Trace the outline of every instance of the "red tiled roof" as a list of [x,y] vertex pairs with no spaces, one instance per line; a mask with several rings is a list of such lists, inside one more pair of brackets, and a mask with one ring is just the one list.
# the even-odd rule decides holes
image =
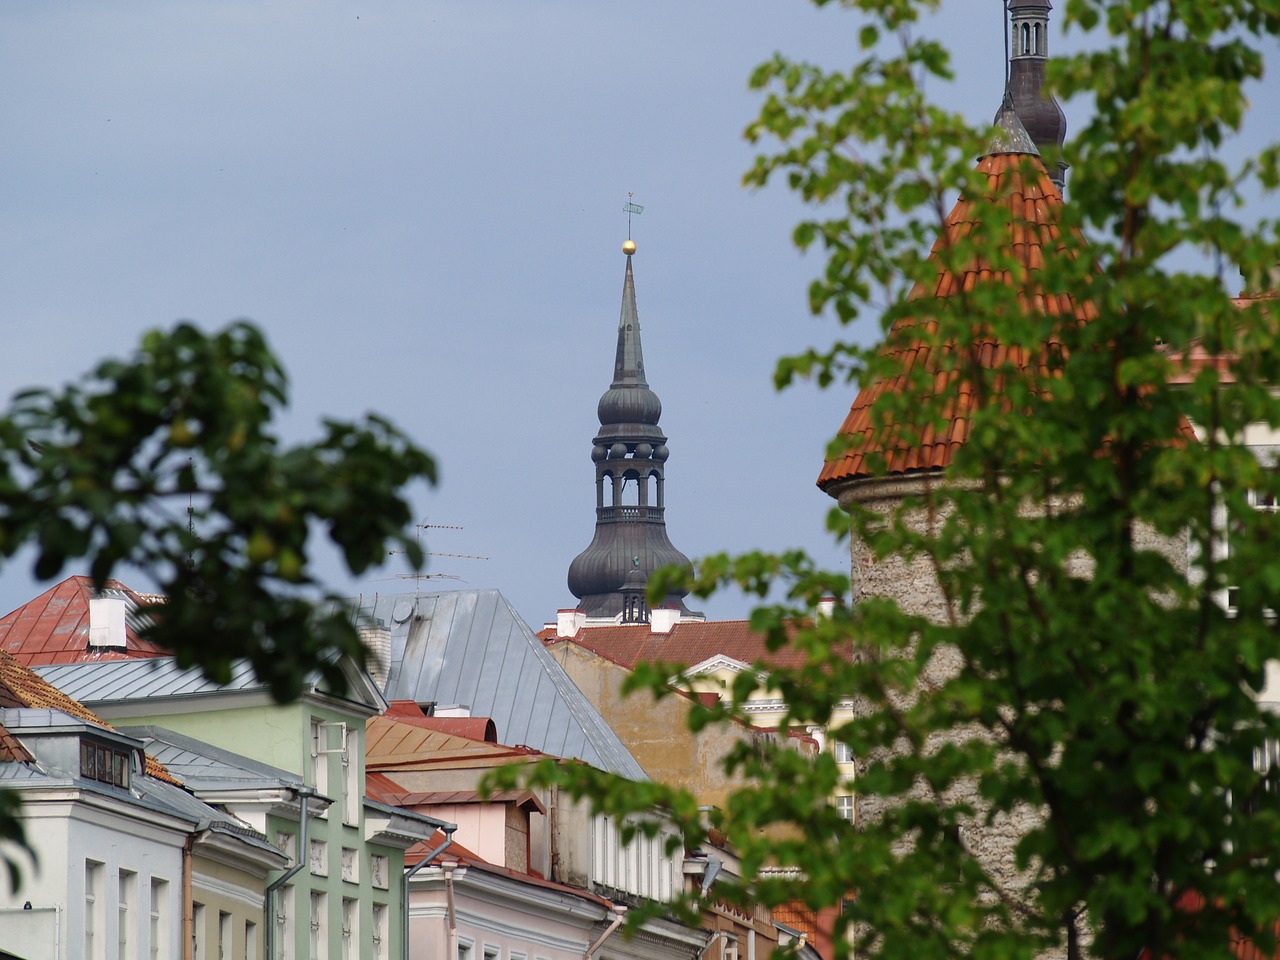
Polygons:
[[[639,663],[659,662],[692,666],[721,654],[748,664],[760,663],[777,667],[799,667],[805,663],[805,653],[787,645],[774,652],[767,649],[764,635],[753,630],[747,620],[725,621],[682,621],[675,624],[667,634],[653,633],[649,624],[584,627],[569,640],[579,646],[631,670]],[[537,634],[546,644],[557,643],[556,627],[548,627]],[[805,624],[788,624],[789,631]]]
[[12,734],[4,726],[0,724],[0,762],[31,762],[34,758]]
[[[970,418],[979,405],[976,397],[959,376],[930,349],[929,338],[937,326],[914,318],[897,322],[890,331],[884,352],[903,373],[866,385],[857,396],[839,434],[855,442],[840,455],[827,461],[817,481],[824,488],[837,481],[873,476],[868,454],[883,457],[885,473],[894,474],[940,470],[951,464],[956,448],[967,440]],[[1005,284],[1019,288],[1025,309],[1085,322],[1097,314],[1091,304],[1077,303],[1068,295],[1045,295],[1034,285],[1034,275],[1043,265],[1045,255],[1063,244],[1057,221],[1062,199],[1039,160],[1024,154],[1000,153],[981,158],[977,169],[988,176],[982,205],[997,203],[1009,208],[1009,249],[1019,268],[1015,271],[996,269],[980,258],[957,274],[947,267],[941,254],[973,233],[981,206],[971,198],[961,197],[947,218],[929,259],[938,266],[935,280],[917,284],[910,294],[910,299],[947,298],[985,284]],[[881,396],[904,393],[913,367],[933,373],[934,396],[945,399],[942,427],[911,431],[890,423],[878,424],[871,411]],[[964,348],[976,351],[977,363],[991,370],[1010,365],[1020,371],[1042,370],[1052,351],[1039,344],[1033,350],[979,336]],[[947,344],[936,351],[943,356],[956,348]],[[918,390],[919,379],[911,380],[911,390]]]
[[[91,724],[108,729],[113,729],[91,710],[53,686],[16,658],[0,648],[0,707],[12,707],[57,710]],[[146,754],[146,771],[148,775],[175,784],[180,782],[171,776],[164,766],[150,756]]]
[[[90,649],[88,645],[90,600],[94,593],[92,578],[84,576],[71,576],[0,619],[0,647],[28,665],[42,665],[73,662],[166,656],[167,652],[140,638],[132,626],[126,623],[126,646],[124,650]],[[108,580],[104,586],[123,592],[138,606],[145,606],[154,598],[138,594],[118,581]]]

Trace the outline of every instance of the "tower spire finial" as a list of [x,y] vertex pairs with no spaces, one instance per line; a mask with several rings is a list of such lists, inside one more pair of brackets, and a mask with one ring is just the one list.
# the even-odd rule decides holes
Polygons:
[[[665,469],[669,454],[666,437],[659,427],[662,403],[646,381],[632,266],[635,243],[628,237],[622,248],[627,257],[612,384],[599,399],[597,412],[600,428],[593,441],[591,457],[596,466],[595,532],[591,543],[570,564],[567,584],[591,622],[648,622],[645,587],[652,571],[666,565],[689,566],[689,559],[672,545],[665,528]],[[667,595],[666,603],[690,617],[681,592]],[[641,213],[644,208],[629,201],[623,210],[630,215]]]
[[627,239],[623,245],[623,252],[629,256],[635,253],[636,247],[635,243],[631,240],[631,223],[633,214],[638,215],[644,213],[644,206],[636,203],[632,202],[633,193],[629,191],[627,195],[629,200],[624,204],[623,211],[627,213],[628,219]]

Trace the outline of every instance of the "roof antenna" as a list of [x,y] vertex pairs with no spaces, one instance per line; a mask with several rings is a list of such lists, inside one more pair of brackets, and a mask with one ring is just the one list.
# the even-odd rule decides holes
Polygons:
[[628,192],[628,201],[624,206],[623,210],[628,214],[628,241],[631,241],[631,221],[633,213],[637,215],[642,214],[644,210],[644,206],[630,201],[634,195],[633,192]]

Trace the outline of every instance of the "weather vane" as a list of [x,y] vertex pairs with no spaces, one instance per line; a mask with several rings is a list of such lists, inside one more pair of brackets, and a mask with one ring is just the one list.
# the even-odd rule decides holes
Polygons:
[[630,201],[634,194],[628,191],[628,201],[624,206],[623,210],[628,214],[628,240],[631,240],[631,219],[633,214],[642,214],[644,210],[644,206]]

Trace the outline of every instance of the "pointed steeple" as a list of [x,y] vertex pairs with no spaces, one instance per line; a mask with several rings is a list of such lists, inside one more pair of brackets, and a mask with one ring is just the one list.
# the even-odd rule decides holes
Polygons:
[[[1045,95],[1043,87],[1048,56],[1048,18],[1052,5],[1050,0],[1008,0],[1010,39],[1010,54],[1007,93],[1023,126],[1040,153],[1056,153],[1065,140],[1066,128],[1065,114],[1055,98]],[[1051,165],[1050,177],[1061,192],[1064,188],[1066,165],[1060,161]]]
[[[567,584],[589,619],[647,623],[648,611],[643,598],[648,576],[660,566],[689,564],[689,559],[671,544],[665,528],[665,464],[668,458],[667,438],[658,427],[662,404],[646,380],[632,266],[635,244],[629,240],[623,246],[626,262],[613,380],[600,399],[597,410],[600,429],[593,441],[592,455],[596,477],[596,526],[592,543],[571,562]],[[680,594],[667,596],[666,601],[691,617]]]

